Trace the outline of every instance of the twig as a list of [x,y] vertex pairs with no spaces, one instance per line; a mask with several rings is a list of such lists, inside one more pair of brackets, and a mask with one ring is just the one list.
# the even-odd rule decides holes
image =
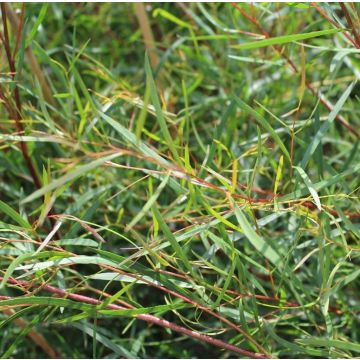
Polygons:
[[[136,2],[134,5],[134,11],[138,21],[141,31],[144,42],[145,47],[147,51],[151,65],[154,70],[158,70],[159,60],[156,47],[152,29],[145,8],[144,3],[140,2]],[[163,73],[159,72],[155,79],[159,92],[162,93],[162,87],[163,79],[162,74]]]
[[[319,14],[323,17],[333,25],[337,28],[341,28],[337,22],[336,22],[328,16],[324,10],[316,3],[311,3],[311,6],[317,10]],[[356,43],[347,32],[343,32],[344,36],[356,47],[357,47],[357,44]]]
[[25,7],[25,3],[22,4],[22,5],[20,17],[20,21],[18,23],[16,27],[16,40],[14,49],[12,57],[14,60],[16,57],[16,55],[20,46],[20,42],[23,28],[24,21]]
[[142,2],[134,3],[134,10],[140,26],[142,35],[144,40],[145,46],[148,52],[150,61],[153,69],[156,69],[159,63],[159,60],[156,51],[155,41],[148,17],[146,12],[144,4]]
[[158,289],[178,298],[188,303],[213,316],[244,336],[247,340],[251,342],[256,346],[262,351],[266,354],[266,350],[259,344],[250,336],[243,330],[238,326],[224,317],[219,314],[189,298],[174,291],[166,288],[164,286],[155,284],[142,277],[135,274],[129,273],[118,269],[108,265],[102,264],[102,267],[109,269],[120,274],[126,275],[135,279],[140,280]]
[[[133,316],[140,320],[160,326],[188,336],[193,338],[210,344],[220,348],[224,349],[255,359],[264,359],[268,358],[264,354],[251,352],[210,336],[193,331],[173,323],[148,314],[139,314]],[[101,305],[104,303],[100,301],[87,296],[66,292],[65,290],[59,289],[49,285],[45,285],[41,289],[51,293],[52,293],[62,298],[66,298],[85,303],[95,305]],[[30,282],[16,280],[10,278],[7,282],[15,285],[27,287],[39,287]],[[126,309],[126,307],[115,305],[117,304],[111,304],[106,306],[108,309],[119,310]],[[24,304],[26,304],[26,297],[24,297]],[[0,275],[0,280],[4,279]]]
[[[13,57],[11,53],[7,23],[7,15],[5,5],[4,3],[1,3],[1,8],[4,34],[1,38],[5,49],[10,70],[13,81],[15,80],[16,72],[15,62]],[[14,91],[15,107],[9,115],[14,118],[17,130],[22,135],[24,131],[22,124],[21,105],[19,90],[17,86],[15,86]],[[20,145],[23,156],[31,175],[35,185],[37,188],[41,188],[41,183],[39,179],[38,175],[33,164],[31,160],[26,142],[21,141]],[[17,30],[22,32],[22,28]]]
[[[230,193],[225,189],[219,186],[217,186],[193,174],[188,173],[179,168],[166,168],[166,170],[170,170],[172,175],[177,178],[184,179],[196,185],[198,185],[223,193],[226,197]],[[255,198],[235,193],[230,194],[232,198],[245,200],[250,203],[261,203],[268,204],[273,202],[275,197],[282,198],[285,194],[278,193],[276,194],[271,191],[257,188],[252,188],[251,191],[260,194],[266,194],[271,196],[271,198]],[[351,219],[360,217],[360,213],[353,212],[349,212],[345,211],[345,215]],[[139,156],[141,158],[158,165],[164,167],[163,163],[160,163],[149,157]],[[309,202],[305,202],[301,204],[310,209],[314,209],[313,204]],[[332,215],[339,216],[339,214],[334,210],[328,210]],[[109,165],[117,167],[119,165],[109,161]],[[237,185],[242,188],[246,188],[246,186],[241,184]],[[137,156],[133,153],[127,152],[130,155]],[[145,169],[149,172],[153,171],[149,169]],[[298,199],[296,200],[300,202],[304,200]],[[114,147],[115,150],[119,148]],[[54,216],[56,218],[58,217]]]
[[56,233],[59,229],[62,224],[62,222],[61,221],[57,221],[54,227],[51,231],[47,236],[45,239],[34,253],[34,255],[38,253],[44,248],[45,248]]
[[348,10],[346,7],[345,3],[341,3],[341,1],[339,4],[343,12],[347,22],[353,34],[355,40],[355,44],[357,48],[360,48],[360,37],[353,23],[352,19]]
[[349,4],[353,11],[353,14],[355,18],[356,25],[359,30],[360,27],[360,20],[359,16],[357,12],[357,10],[353,2],[349,2]]
[[[7,12],[9,7],[8,4],[1,3],[1,9],[4,34],[0,33],[0,37],[5,49],[12,79],[14,82],[17,73],[16,71],[15,58],[17,50],[17,45],[20,41],[23,30],[23,21],[25,9],[25,6],[22,7],[22,13],[20,18],[20,22],[16,22],[16,43],[14,52],[11,54],[9,35],[7,23]],[[6,108],[11,118],[15,119],[15,125],[17,130],[20,135],[24,135],[24,129],[22,123],[22,107],[19,89],[16,83],[12,94],[15,101],[14,107],[8,100]],[[33,180],[35,187],[39,189],[42,185],[34,164],[31,159],[26,141],[20,141],[20,148],[25,162]],[[4,93],[0,87],[0,98],[6,102],[6,99]],[[50,221],[53,227],[55,225],[54,220],[50,217]],[[52,210],[50,210],[49,215],[53,214]],[[56,238],[58,238],[58,234],[56,234]]]

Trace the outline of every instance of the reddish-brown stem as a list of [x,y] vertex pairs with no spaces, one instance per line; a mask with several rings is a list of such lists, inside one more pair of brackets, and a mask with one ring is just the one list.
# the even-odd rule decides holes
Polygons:
[[[160,326],[188,336],[193,338],[220,348],[240,354],[255,359],[266,359],[268,357],[260,353],[256,353],[243,349],[207,335],[191,330],[149,314],[139,314],[133,316],[140,320]],[[64,290],[56,288],[50,285],[42,286],[42,290],[52,293],[59,297],[71,299],[80,302],[95,305],[99,305],[104,304],[100,301],[87,296],[67,292]],[[31,283],[31,282],[15,280],[10,278],[7,282],[11,284],[27,288],[37,286]],[[125,307],[114,304],[110,304],[106,306],[107,309],[118,310],[126,309]],[[26,297],[24,297],[24,304],[26,304]],[[4,279],[0,275],[0,280]]]
[[9,44],[10,44],[9,40],[9,36],[7,24],[7,18],[6,14],[5,7],[4,3],[1,3],[2,19],[3,23],[4,35],[4,39],[3,41],[6,53],[7,53],[7,58],[10,59],[12,58]]
[[20,42],[23,29],[24,18],[25,10],[25,3],[23,3],[22,6],[20,17],[20,18],[17,29],[16,40],[14,49],[12,58],[15,59],[17,53],[20,46]]
[[351,29],[353,35],[355,40],[355,46],[358,48],[360,48],[360,37],[354,25],[350,14],[347,8],[346,7],[345,3],[341,3],[341,1],[339,4],[343,12],[350,29]]
[[355,21],[356,25],[355,25],[359,30],[360,28],[360,19],[358,14],[357,11],[355,4],[353,2],[349,2],[349,4],[352,10],[353,10],[353,14],[355,18]]
[[262,351],[266,354],[266,350],[259,344],[250,336],[243,330],[238,326],[229,320],[225,318],[219,314],[189,298],[174,291],[168,289],[161,285],[158,285],[140,276],[120,270],[111,266],[102,264],[102,267],[109,269],[120,274],[123,274],[133,278],[144,282],[151,286],[169,294],[178,298],[196,307],[210,315],[215,317],[227,325],[234,330],[240,333],[247,339],[255,345]]
[[[3,23],[4,35],[1,39],[3,43],[5,49],[10,70],[12,78],[15,82],[16,71],[15,60],[11,53],[9,37],[8,29],[7,24],[7,17],[6,13],[5,4],[1,2],[1,7],[2,17]],[[20,97],[19,90],[17,86],[15,86],[14,90],[15,108],[9,115],[14,118],[17,130],[22,135],[24,131],[22,123],[22,117],[21,102]],[[37,173],[31,159],[26,142],[21,141],[20,146],[25,162],[29,170],[35,185],[37,188],[41,188],[41,183]],[[22,26],[23,22],[21,20],[18,32],[23,32],[22,31]],[[21,37],[21,34],[17,33],[17,38]],[[24,6],[22,10],[24,12]],[[20,17],[23,18],[23,15]]]
[[[323,17],[333,25],[337,28],[340,28],[339,24],[329,17],[326,13],[320,6],[315,3],[311,3],[311,6],[317,10],[319,14]],[[344,32],[344,36],[356,47],[357,47],[357,44],[356,43],[347,32]]]
[[[199,183],[203,186],[213,190],[221,192],[227,196],[228,192],[227,190],[210,183],[203,179],[192,174],[186,172],[182,169],[178,167],[172,168],[166,168],[167,171],[173,171],[171,175],[175,177],[182,178],[187,177],[192,179]],[[251,203],[270,203],[274,201],[274,197],[281,197],[285,195],[278,193],[276,194],[272,191],[253,187],[250,191],[259,194],[266,194],[271,196],[271,199],[265,198],[255,198],[238,194],[236,193],[231,194],[231,197],[241,199],[247,201]],[[120,151],[132,156],[136,156],[140,159],[143,159],[163,167],[164,165],[158,162],[152,158],[137,154],[134,152],[113,146],[111,146],[111,150]],[[360,217],[360,213],[343,212],[344,214],[350,218],[355,218]],[[308,202],[304,202],[302,205],[311,209],[314,209],[314,207],[310,207]],[[243,189],[247,189],[247,186],[239,183],[236,184]],[[333,210],[328,211],[333,215],[338,216],[337,212]],[[109,162],[110,166],[117,166],[119,165]],[[105,154],[112,153],[108,151],[103,153]],[[92,156],[91,153],[87,155]],[[137,168],[140,170],[142,168]]]
[[[23,29],[25,8],[25,4],[22,5],[20,20],[17,28],[15,48],[12,55],[11,52],[9,34],[7,23],[7,12],[5,4],[1,2],[2,23],[3,21],[4,36],[0,35],[1,40],[4,46],[10,70],[11,76],[13,81],[16,81],[16,70],[15,59],[19,46]],[[15,120],[15,124],[17,131],[20,135],[24,135],[24,129],[22,123],[22,108],[20,94],[17,84],[15,84],[13,94],[15,102],[15,106],[11,106],[11,102],[4,100],[7,104],[6,108],[9,114],[9,116]],[[34,184],[36,188],[41,188],[42,186],[41,182],[31,158],[29,152],[26,142],[20,140],[20,147],[24,160],[33,180]],[[0,98],[5,100],[5,96],[1,90]],[[51,225],[54,226],[55,222],[50,218]],[[52,210],[50,210],[49,215],[53,214]],[[54,238],[59,238],[57,233]]]

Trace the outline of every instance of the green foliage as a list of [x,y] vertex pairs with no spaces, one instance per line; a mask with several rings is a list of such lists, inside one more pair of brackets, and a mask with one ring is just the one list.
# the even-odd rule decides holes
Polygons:
[[[143,42],[144,20],[132,3],[29,4],[25,6],[24,29],[18,37],[8,13],[9,43],[17,70],[13,75],[4,55],[1,62],[0,91],[0,357],[5,358],[39,358],[52,356],[49,348],[63,358],[227,358],[232,357],[351,358],[359,355],[360,331],[360,201],[359,103],[360,45],[356,41],[359,5],[319,4],[285,3],[145,3],[145,11],[156,43]],[[346,10],[353,20],[354,28],[347,22]]]

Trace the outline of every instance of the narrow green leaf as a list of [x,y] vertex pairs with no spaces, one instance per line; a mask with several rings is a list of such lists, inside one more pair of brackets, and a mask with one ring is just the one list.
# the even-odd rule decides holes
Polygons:
[[6,350],[1,356],[1,359],[9,359],[13,357],[14,356],[11,356],[20,346],[23,343],[24,339],[33,329],[35,327],[49,314],[50,310],[49,308],[45,308],[40,311],[38,311],[31,317],[29,322],[24,324],[23,328],[9,345]]
[[342,220],[346,228],[350,231],[360,240],[360,231],[346,216],[340,207],[335,200],[334,205],[339,216]]
[[[358,164],[339,174],[337,174],[328,179],[324,180],[321,181],[313,184],[313,188],[318,192],[322,189],[330,186],[337,183],[343,178],[351,175],[360,171],[360,164]],[[284,202],[295,199],[297,199],[306,195],[309,193],[309,189],[306,187],[307,188],[297,190],[282,197],[281,196],[281,201]]]
[[25,253],[18,256],[18,257],[14,259],[8,267],[3,277],[3,279],[0,285],[0,290],[4,287],[10,277],[18,265],[22,263],[24,261],[32,257],[33,255],[33,253]]
[[343,93],[338,101],[333,108],[328,117],[326,121],[320,128],[313,139],[311,140],[309,145],[305,153],[301,163],[301,168],[305,169],[308,162],[318,146],[321,140],[325,135],[341,109],[345,103],[348,97],[351,93],[357,81],[353,81],[349,86]]
[[165,10],[160,8],[156,8],[153,12],[153,16],[156,17],[159,15],[176,24],[182,27],[189,28],[191,28],[191,25],[178,18],[172,14]]
[[168,129],[168,126],[165,120],[162,110],[157,92],[156,86],[153,77],[150,63],[147,53],[145,56],[145,69],[147,78],[147,82],[149,82],[151,99],[156,111],[156,117],[160,126],[161,131],[164,137],[167,144],[173,155],[175,160],[180,164],[181,162],[175,147],[174,142],[172,138]]
[[278,336],[274,330],[273,330],[271,325],[265,323],[265,327],[267,331],[268,331],[271,338],[272,338],[280,345],[285,349],[292,352],[290,353],[293,357],[294,354],[301,354],[303,353],[308,354],[314,357],[326,358],[327,354],[328,355],[325,351],[314,349],[309,346],[303,347],[298,345],[292,341],[291,342],[284,339]]
[[284,144],[281,140],[279,136],[274,130],[266,119],[264,118],[257,112],[239,98],[236,98],[236,101],[239,106],[243,111],[247,112],[253,116],[263,128],[264,128],[269,132],[284,154],[286,158],[290,161],[290,157],[289,153]]
[[276,198],[278,187],[280,183],[282,177],[283,161],[283,155],[281,155],[277,169],[277,171],[274,186],[274,205],[275,203],[274,209],[277,210],[278,208],[278,206]]
[[329,348],[333,347],[338,349],[356,352],[360,354],[360,344],[354,343],[338,340],[318,338],[310,338],[308,339],[302,339],[297,341],[306,345],[308,345],[317,346]]
[[[232,94],[230,103],[226,108],[224,112],[221,117],[220,122],[216,127],[215,130],[214,139],[219,140],[221,136],[224,132],[225,127],[226,129],[227,122],[232,113],[235,112],[237,95],[233,95]],[[200,171],[199,177],[200,175],[200,178],[205,170],[205,168],[210,162],[216,170],[217,167],[213,159],[216,149],[216,143],[213,141],[211,144],[209,152],[205,162],[204,163]],[[239,95],[242,88],[236,93],[239,93]]]
[[172,233],[168,226],[162,217],[161,214],[156,206],[157,205],[153,205],[152,209],[155,216],[158,222],[160,227],[164,234],[166,239],[167,239],[173,248],[175,252],[179,257],[182,261],[187,269],[192,273],[193,273],[193,269],[182,248],[178,243],[178,241]]
[[329,303],[330,297],[332,294],[332,290],[331,286],[333,282],[334,276],[341,266],[345,264],[345,262],[340,262],[336,264],[336,265],[329,275],[328,279],[325,279],[326,283],[321,295],[320,302],[322,311],[325,316],[328,314]]
[[159,305],[148,307],[144,307],[136,309],[122,309],[116,310],[100,309],[97,311],[101,314],[107,315],[122,316],[135,316],[141,314],[155,314],[161,312],[165,312],[174,310],[187,308],[192,305],[190,305],[185,303],[174,303],[176,304],[163,305]]
[[75,57],[74,57],[69,65],[68,72],[69,74],[72,71],[75,65],[75,64],[80,57],[83,53],[85,50],[91,39],[88,39],[77,53]]
[[202,198],[202,202],[208,212],[212,215],[222,223],[226,226],[236,231],[238,231],[240,230],[237,226],[233,224],[222,216],[216,211],[203,199]]
[[106,336],[98,332],[94,332],[93,330],[93,326],[91,326],[86,323],[72,323],[71,325],[76,328],[82,331],[89,336],[93,338],[94,338],[94,342],[98,342],[105,346],[107,348],[111,350],[119,357],[127,359],[136,359],[137,357],[132,353],[122,346],[113,342]]
[[131,132],[126,128],[118,122],[112,119],[112,118],[98,110],[100,117],[104,120],[117,131],[119,135],[123,137],[123,138],[141,151],[144,155],[154,159],[158,162],[163,165],[168,166],[170,163],[162,157],[155,151],[146,145],[142,142],[137,140],[136,135]]
[[310,193],[313,197],[315,203],[319,211],[322,211],[320,199],[318,194],[314,187],[314,186],[310,179],[303,169],[301,167],[293,166],[299,173],[305,184],[309,190]]
[[65,184],[73,180],[87,172],[88,172],[100,166],[106,162],[106,161],[110,161],[117,157],[121,156],[121,153],[115,153],[98,159],[91,162],[85,165],[80,166],[74,170],[59,178],[50,182],[49,184],[37,190],[33,193],[21,201],[21,204],[24,204],[34,200],[55,189],[59,188]]
[[4,213],[21,226],[25,228],[30,229],[32,228],[30,224],[24,219],[20,216],[20,214],[11,207],[2,201],[0,199],[0,211]]
[[221,290],[218,295],[217,299],[213,305],[213,308],[217,308],[223,299],[226,291],[227,291],[228,288],[232,279],[236,265],[236,262],[233,255],[231,261],[230,271],[228,273],[225,279],[224,285],[221,288]]
[[66,299],[52,297],[40,296],[21,296],[12,299],[4,300],[0,300],[0,306],[25,305],[35,305],[54,306],[58,306],[67,307],[75,309],[91,311],[95,310],[95,307],[92,305]]
[[331,29],[327,30],[317,31],[307,33],[287,35],[260,40],[242,44],[236,45],[231,46],[232,48],[245,50],[246,49],[251,49],[264,47],[272,45],[279,45],[289,43],[296,41],[304,40],[321,36],[329,35],[343,31],[343,29]]
[[140,112],[139,116],[136,122],[136,128],[135,132],[137,140],[140,141],[142,132],[144,127],[147,115],[148,110],[148,106],[150,98],[151,89],[150,88],[149,82],[147,82],[145,90],[143,105]]
[[[31,312],[32,312],[36,309],[37,305],[33,305],[22,309],[18,309],[16,312],[9,316],[4,320],[3,319],[0,323],[0,329],[6,326],[15,320],[20,317],[23,317],[26,313]],[[1,302],[0,305],[1,307]]]
[[[90,264],[101,265],[101,264],[113,266],[117,267],[117,264],[109,260],[96,256],[79,255],[77,256],[71,256],[62,258],[58,258],[54,260],[50,260],[41,262],[37,262],[33,264],[29,264],[17,267],[17,266],[20,263],[16,261],[15,268],[11,270],[30,270],[34,271],[43,270],[55,266],[62,266],[76,264]],[[24,274],[29,276],[29,273]],[[25,259],[20,259],[23,260]]]
[[126,227],[124,231],[128,231],[148,212],[156,201],[166,185],[169,179],[170,174],[168,174],[163,180],[160,184],[155,192],[148,200],[142,209],[136,215]]
[[270,261],[275,265],[279,265],[279,266],[283,265],[282,260],[279,254],[267,243],[266,243],[264,239],[257,234],[241,210],[234,201],[233,203],[236,217],[239,224],[245,235],[253,246],[261,253]]
[[99,245],[100,244],[96,241],[90,239],[84,238],[82,238],[78,237],[80,238],[64,239],[53,241],[54,244],[62,246],[66,245],[77,246],[81,246],[98,247]]
[[26,48],[30,45],[37,32],[39,27],[42,23],[46,15],[49,3],[43,3],[39,13],[38,17],[35,22],[27,37],[26,42]]

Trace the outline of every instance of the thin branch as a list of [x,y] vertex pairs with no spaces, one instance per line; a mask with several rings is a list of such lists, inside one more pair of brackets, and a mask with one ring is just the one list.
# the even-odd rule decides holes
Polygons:
[[[311,3],[311,6],[317,10],[319,14],[323,17],[333,25],[337,28],[341,28],[337,22],[330,18],[324,10],[316,3]],[[357,47],[357,44],[356,43],[347,32],[343,32],[344,36],[356,47]]]
[[260,350],[266,353],[266,350],[259,344],[248,334],[242,329],[238,326],[229,320],[219,314],[189,298],[174,291],[166,288],[162,285],[158,285],[140,276],[120,270],[111,266],[102,264],[102,267],[109,269],[120,274],[126,275],[135,279],[140,280],[144,282],[153,287],[165,292],[182,300],[186,302],[216,318],[234,330],[238,332],[244,336],[247,340],[251,342]]
[[355,17],[356,26],[359,30],[360,28],[360,21],[359,16],[357,12],[357,10],[353,2],[349,2],[350,7],[352,8],[354,17]]
[[343,12],[350,29],[351,29],[352,32],[355,39],[355,44],[357,48],[360,48],[360,37],[354,25],[350,14],[345,4],[340,2],[339,4]]
[[145,46],[148,52],[151,64],[154,69],[156,69],[159,63],[159,60],[156,51],[155,41],[148,17],[145,8],[144,3],[140,2],[136,2],[138,3],[134,3],[134,11],[139,23]]
[[[11,51],[9,37],[7,22],[7,14],[8,4],[1,3],[1,10],[3,23],[4,35],[0,34],[0,39],[4,45],[11,74],[12,80],[16,82],[16,68],[14,56],[16,55],[16,50],[12,56]],[[12,94],[15,101],[15,106],[11,106],[11,102],[7,102],[6,108],[9,114],[9,116],[15,120],[15,124],[17,131],[20,135],[24,135],[24,130],[22,122],[22,107],[19,89],[16,83]],[[23,141],[20,141],[20,148],[25,162],[33,180],[35,187],[39,189],[42,185],[34,164],[30,156],[27,143]],[[17,34],[16,35],[17,42],[20,42],[22,30],[24,12],[21,17],[20,23],[16,23]],[[50,216],[50,221],[53,227],[55,225],[54,221]],[[4,94],[0,94],[1,99],[5,99],[6,101]],[[50,215],[54,214],[50,209],[49,214]],[[25,7],[23,5],[23,12],[25,11]],[[56,234],[56,238],[58,238],[58,234]]]
[[[158,69],[159,59],[157,53],[156,44],[153,33],[145,7],[143,2],[135,2],[134,5],[134,11],[138,21],[141,31],[144,42],[145,47],[147,51],[151,65],[154,70]],[[162,87],[163,79],[160,71],[155,80],[160,93],[162,93]]]
[[25,9],[25,3],[22,4],[22,5],[20,17],[20,20],[17,25],[16,40],[14,49],[12,58],[15,59],[17,53],[20,46],[21,37],[23,30],[24,21]]
[[[188,336],[195,339],[208,343],[214,346],[240,354],[250,358],[259,359],[264,359],[268,358],[264,354],[252,352],[235,346],[223,341],[201,333],[191,330],[149,314],[139,314],[133,316],[140,320],[160,326]],[[101,305],[104,303],[100,301],[87,296],[68,292],[64,290],[48,285],[41,286],[43,290],[52,293],[59,297],[71,299],[78,302],[96,305]],[[13,284],[26,288],[39,287],[31,282],[15,280],[10,278],[7,282]],[[129,308],[114,304],[110,304],[105,307],[114,310],[120,310]],[[26,297],[23,297],[24,301],[26,305]],[[3,279],[0,275],[0,280],[4,280]]]
[[[4,3],[1,3],[1,8],[3,24],[4,34],[1,38],[5,49],[10,70],[13,81],[15,81],[16,71],[15,63],[11,53],[9,38],[7,23],[7,15],[5,5]],[[22,135],[24,131],[22,121],[21,123],[22,117],[21,104],[19,90],[16,85],[14,89],[15,109],[9,113],[10,117],[14,117],[17,130]],[[21,141],[20,144],[21,150],[26,164],[29,170],[35,185],[37,188],[41,188],[41,183],[37,173],[33,164],[30,157],[27,145],[25,142]]]
[[[172,176],[189,181],[194,184],[223,193],[226,196],[230,195],[227,190],[221,187],[215,185],[193,174],[189,173],[178,167],[174,168],[166,168],[165,166],[166,171],[171,171]],[[255,198],[235,193],[231,193],[231,197],[235,199],[241,199],[246,201],[250,203],[255,203],[257,204],[262,203],[269,204],[273,202],[275,197],[280,199],[286,194],[277,193],[276,195],[273,191],[256,188],[252,188],[250,192],[254,192],[258,194],[266,194],[271,196],[271,198]],[[152,158],[141,155],[138,155],[134,153],[128,152],[126,153],[133,156],[138,156],[138,158],[144,159],[161,167],[165,167],[161,162],[156,161]],[[349,217],[349,219],[358,218],[360,217],[360,213],[356,212],[350,212],[344,211],[345,215]],[[310,209],[314,209],[312,202],[302,202],[302,199],[296,200],[301,203],[301,205]],[[336,210],[329,209],[325,209],[330,213],[335,216],[339,216]],[[123,149],[112,146],[111,149],[118,151],[124,151]],[[238,184],[239,187],[243,189],[247,189],[247,186],[242,184]],[[112,166],[119,167],[119,165],[111,162],[107,162]],[[153,172],[153,170],[147,169],[145,170],[148,171]]]
[[9,64],[12,63],[12,57],[11,53],[10,46],[7,22],[7,18],[6,14],[5,5],[4,3],[1,3],[1,7],[2,17],[3,27],[4,33],[2,36],[2,32],[0,37],[5,49],[6,54]]

